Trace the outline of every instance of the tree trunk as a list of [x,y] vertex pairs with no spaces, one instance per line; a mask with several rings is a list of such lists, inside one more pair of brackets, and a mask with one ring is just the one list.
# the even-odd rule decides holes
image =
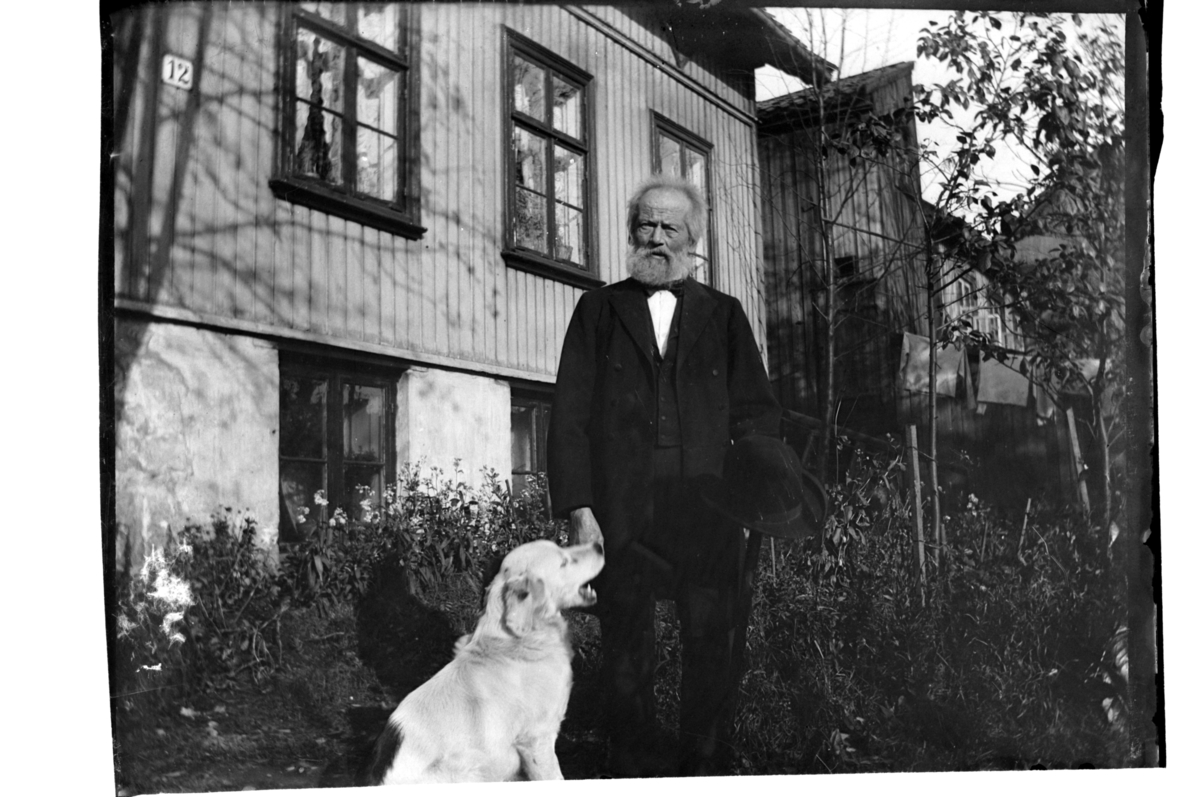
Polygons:
[[[821,241],[825,291],[823,312],[825,316],[827,334],[824,348],[823,421],[822,443],[820,450],[820,472],[825,479],[833,479],[836,475],[831,470],[836,415],[835,398],[835,377],[837,306],[837,279],[826,216],[830,203],[828,198],[825,150],[825,129],[823,123],[819,127],[819,137],[815,166],[818,200],[818,228]],[[824,106],[823,95],[818,91],[818,119],[824,119]]]
[[937,336],[938,324],[935,294],[938,282],[938,273],[934,267],[935,260],[932,250],[932,244],[927,234],[926,266],[927,284],[926,294],[929,341],[929,363],[928,406],[929,442],[928,454],[929,462],[929,487],[931,495],[931,515],[930,536],[934,542],[933,561],[939,569],[942,561],[941,553],[944,546],[944,532],[941,521],[940,498],[938,486],[937,427],[938,416],[937,403]]

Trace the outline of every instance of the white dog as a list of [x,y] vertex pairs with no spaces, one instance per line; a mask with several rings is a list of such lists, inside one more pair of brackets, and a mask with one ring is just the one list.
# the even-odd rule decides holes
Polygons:
[[389,785],[402,783],[487,781],[562,779],[554,744],[567,707],[572,682],[571,659],[573,654],[562,609],[595,604],[596,595],[588,583],[598,575],[605,562],[600,544],[561,548],[546,539],[521,545],[508,554],[487,591],[486,605],[473,633],[459,639],[452,662],[407,696],[392,714],[375,747],[369,775],[371,784]]

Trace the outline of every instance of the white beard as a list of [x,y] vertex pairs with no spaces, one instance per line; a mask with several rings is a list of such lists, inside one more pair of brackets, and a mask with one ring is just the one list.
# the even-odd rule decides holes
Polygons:
[[694,269],[693,258],[690,252],[677,252],[665,247],[670,259],[664,261],[650,256],[649,252],[631,246],[627,249],[626,262],[628,275],[644,285],[657,286],[672,284],[689,276]]

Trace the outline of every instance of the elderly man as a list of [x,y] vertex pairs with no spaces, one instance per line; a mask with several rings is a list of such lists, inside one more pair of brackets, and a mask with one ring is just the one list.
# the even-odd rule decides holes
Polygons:
[[[628,203],[628,278],[581,296],[563,342],[549,434],[549,481],[555,513],[569,516],[572,543],[602,541],[608,562],[597,583],[605,688],[609,701],[610,770],[617,776],[722,774],[732,761],[730,741],[749,601],[742,579],[746,539],[740,527],[704,506],[694,487],[697,476],[721,476],[724,455],[734,441],[750,433],[777,436],[781,416],[749,324],[738,300],[690,279],[695,248],[704,233],[707,211],[703,196],[685,181],[659,175],[643,184]],[[664,745],[654,723],[655,599],[675,600],[682,638],[679,756]]]

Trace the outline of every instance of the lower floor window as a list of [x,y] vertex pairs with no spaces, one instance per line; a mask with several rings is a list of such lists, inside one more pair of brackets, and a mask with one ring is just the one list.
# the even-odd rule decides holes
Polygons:
[[386,486],[395,476],[394,431],[395,379],[351,368],[297,361],[281,364],[279,462],[280,486],[280,542],[291,543],[303,541],[319,522],[330,520],[340,508],[348,519],[363,519],[380,500]]
[[550,414],[550,397],[513,394],[511,402],[511,427],[512,491],[514,495],[519,495],[528,487],[534,474],[546,473],[546,460],[547,436]]

